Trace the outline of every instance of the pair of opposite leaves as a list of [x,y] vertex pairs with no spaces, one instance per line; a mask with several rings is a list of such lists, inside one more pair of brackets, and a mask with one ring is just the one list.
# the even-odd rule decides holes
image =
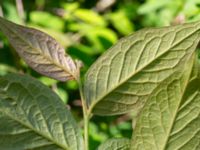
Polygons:
[[[155,88],[159,85],[176,70],[181,70],[182,68],[191,57],[195,50],[199,41],[198,34],[199,36],[200,22],[169,27],[144,29],[137,32],[122,39],[101,56],[92,66],[86,74],[84,86],[84,95],[87,102],[89,112],[101,115],[109,115],[122,114],[134,110],[139,110],[153,92]],[[0,30],[8,37],[9,41],[26,63],[39,73],[61,81],[66,81],[70,79],[74,79],[79,80],[80,62],[72,60],[70,56],[66,55],[64,49],[50,36],[38,30],[18,25],[4,19],[0,17]]]

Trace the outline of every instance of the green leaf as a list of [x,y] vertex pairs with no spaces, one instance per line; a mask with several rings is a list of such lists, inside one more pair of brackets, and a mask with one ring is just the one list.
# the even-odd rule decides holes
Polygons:
[[168,0],[159,1],[159,2],[155,0],[156,1],[152,0],[154,1],[148,1],[139,7],[141,8],[138,9],[138,13],[141,14],[145,14],[152,13],[152,12],[167,6],[170,5],[168,4],[173,2]]
[[32,11],[30,14],[30,21],[35,24],[40,25],[44,27],[50,28],[56,30],[60,31],[64,29],[65,25],[65,24],[64,20],[63,20],[60,18],[49,13],[41,11]]
[[10,66],[5,64],[0,64],[0,68],[1,72],[0,70],[0,75],[4,75],[8,73],[9,72],[17,72],[16,69],[16,68]]
[[0,4],[2,6],[3,12],[7,12],[3,14],[5,15],[4,16],[10,20],[11,20],[17,23],[22,23],[22,21],[20,17],[21,17],[23,16],[19,16],[19,14],[15,3],[12,2],[14,1],[1,1]]
[[132,24],[128,17],[126,15],[124,11],[121,10],[119,11],[112,13],[109,15],[108,16],[111,21],[111,22],[113,25],[118,31],[119,32],[124,35],[127,35],[131,33],[132,31],[133,33],[134,28],[134,24]]
[[[95,26],[88,24],[83,24],[85,23],[80,24],[74,23],[70,25],[69,28],[75,32],[80,32],[82,36],[83,36],[87,39],[90,44],[88,45],[91,45],[89,51],[90,50],[91,52],[89,53],[97,54],[101,53],[111,46],[117,41],[117,35],[110,29],[109,29],[102,27]],[[91,46],[92,46],[94,47],[91,48]],[[108,48],[105,48],[106,47]]]
[[48,88],[36,80],[31,77],[27,76],[14,74],[11,74],[0,78],[0,141],[1,149],[8,150],[26,150],[30,149],[39,150],[82,150],[83,145],[79,127],[77,125],[71,114],[56,94],[55,94]]
[[69,79],[77,79],[79,75],[79,65],[75,62],[67,55],[65,55],[65,50],[57,43],[55,39],[54,39],[48,35],[38,30],[31,28],[26,27],[13,23],[2,18],[0,18],[0,29],[8,38],[13,47],[14,47],[20,56],[24,59],[27,64],[33,68],[33,69],[42,74],[61,81],[65,81]]
[[130,150],[130,140],[125,138],[112,138],[114,139],[110,139],[103,143],[99,146],[98,150]]
[[84,94],[89,108],[89,112],[100,115],[109,115],[122,114],[134,110],[140,110],[143,106],[147,99],[152,93],[155,88],[167,78],[172,75],[175,70],[182,70],[183,67],[191,57],[195,50],[199,41],[200,23],[196,22],[197,23],[192,23],[168,27],[144,29],[120,40],[117,44],[112,47],[94,63],[87,73],[86,75],[84,87]]
[[200,135],[200,99],[200,88],[199,84],[200,82],[200,73],[199,67],[196,61],[192,71],[191,63],[194,59],[192,58],[187,67],[181,72],[175,72],[172,76],[165,80],[165,82],[157,87],[154,92],[148,99],[137,121],[136,128],[135,128],[131,145],[131,150],[191,150],[195,150],[200,149],[199,139]]
[[86,9],[78,9],[74,11],[73,14],[75,17],[89,24],[91,24],[97,26],[104,26],[102,27],[106,26],[106,23],[104,19],[99,14],[92,10]]
[[89,42],[91,42],[92,45],[94,45],[93,49],[93,53],[97,53],[95,54],[102,53],[106,49],[105,47],[109,48],[113,44],[117,41],[117,36],[112,30],[104,28],[90,27],[92,28],[89,28],[85,30],[82,29],[83,34],[85,35]]

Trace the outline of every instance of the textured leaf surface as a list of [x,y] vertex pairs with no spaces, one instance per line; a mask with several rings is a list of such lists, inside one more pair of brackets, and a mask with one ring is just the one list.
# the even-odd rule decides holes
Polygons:
[[51,90],[34,79],[27,76],[15,75],[11,74],[0,78],[0,149],[5,150],[44,150],[82,150],[82,138],[78,127],[76,123],[70,113],[65,106],[61,101],[58,96],[54,94]]
[[98,150],[130,150],[130,140],[125,138],[112,138],[114,139],[110,139],[103,143],[99,146]]
[[135,110],[140,109],[156,87],[173,73],[174,71],[182,68],[195,50],[199,40],[199,35],[200,23],[196,22],[197,23],[192,23],[168,27],[143,29],[131,35],[120,40],[117,44],[112,47],[102,56],[95,63],[89,70],[86,75],[84,90],[85,98],[89,106],[90,111],[99,115],[109,115],[120,114],[128,112],[131,110]]
[[24,59],[27,64],[33,68],[33,69],[42,74],[61,81],[65,81],[71,79],[77,79],[79,75],[79,67],[78,63],[74,62],[69,56],[65,54],[65,50],[57,43],[55,39],[54,39],[48,35],[47,34],[35,29],[26,27],[19,25],[15,24],[0,17],[0,29],[8,38],[13,47],[14,47],[20,56]]
[[191,72],[190,70],[191,66],[188,66],[184,72],[185,73],[174,73],[172,76],[165,80],[165,82],[154,90],[154,94],[151,95],[147,101],[137,121],[136,127],[134,131],[132,141],[131,150],[200,150],[200,85],[200,79],[199,72],[197,72],[197,65],[195,65],[192,73],[189,79],[189,76]]

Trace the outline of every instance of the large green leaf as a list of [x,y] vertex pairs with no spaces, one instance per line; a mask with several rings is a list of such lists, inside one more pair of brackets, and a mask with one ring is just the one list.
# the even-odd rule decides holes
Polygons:
[[83,145],[82,138],[80,132],[80,130],[72,116],[65,106],[56,94],[53,93],[50,89],[43,85],[39,82],[31,77],[13,74],[0,78],[0,149],[5,150],[26,150],[30,149],[39,150],[82,150]]
[[114,139],[110,139],[100,145],[97,150],[130,150],[130,140],[125,138],[112,138]]
[[122,39],[115,45],[108,50],[104,55],[99,58],[89,70],[86,75],[84,89],[84,93],[89,109],[89,111],[99,115],[110,115],[126,113],[132,110],[139,110],[144,104],[155,88],[167,78],[176,70],[181,70],[183,67],[191,57],[194,52],[199,41],[199,36],[200,22],[192,23],[168,27],[143,29],[129,36]]
[[157,87],[147,101],[137,121],[136,127],[134,131],[132,141],[131,150],[196,150],[200,149],[200,85],[200,76],[197,64],[194,65],[193,69],[190,62],[186,69],[181,72],[175,72],[172,76],[165,80],[165,82]]
[[78,79],[79,75],[79,67],[80,67],[77,63],[73,61],[71,57],[65,54],[65,50],[57,43],[57,41],[48,35],[47,34],[35,29],[26,27],[19,25],[16,24],[6,20],[1,17],[0,18],[0,29],[8,38],[13,47],[14,47],[20,56],[24,59],[26,63],[32,67],[32,68],[40,73],[61,81],[65,81],[69,79]]

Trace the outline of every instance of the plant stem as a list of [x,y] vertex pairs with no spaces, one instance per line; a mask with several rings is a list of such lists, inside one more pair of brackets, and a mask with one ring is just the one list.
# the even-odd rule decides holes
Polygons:
[[23,1],[21,0],[16,0],[16,5],[18,13],[18,14],[20,18],[23,22],[24,24],[25,16],[23,4]]
[[80,78],[78,82],[79,84],[79,88],[81,99],[83,111],[84,126],[84,150],[89,150],[89,144],[88,146],[89,140],[88,136],[89,137],[88,129],[89,127],[89,118],[90,120],[89,115],[87,109],[86,101],[85,100],[83,94],[83,88],[80,80]]
[[3,12],[1,4],[0,7],[0,16],[3,17]]
[[84,143],[85,147],[84,149],[87,150],[89,150],[89,144],[88,146],[89,142],[89,137],[88,139],[89,135],[88,133],[90,132],[88,132],[89,124],[89,119],[87,115],[85,116],[84,117],[84,141],[85,145]]

